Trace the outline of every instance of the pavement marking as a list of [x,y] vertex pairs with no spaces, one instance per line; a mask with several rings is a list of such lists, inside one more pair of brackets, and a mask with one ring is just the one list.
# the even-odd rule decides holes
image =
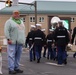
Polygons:
[[56,63],[54,63],[46,62],[46,64],[57,66],[65,66],[63,65],[64,64],[60,65]]
[[24,65],[19,63],[20,66],[26,66]]

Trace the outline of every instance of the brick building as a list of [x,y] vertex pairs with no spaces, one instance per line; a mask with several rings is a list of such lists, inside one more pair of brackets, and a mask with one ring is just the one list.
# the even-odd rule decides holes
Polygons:
[[[37,23],[38,23],[42,24],[42,28],[45,28],[46,30],[45,34],[46,33],[47,35],[48,33],[49,28],[51,28],[51,19],[53,16],[57,16],[61,19],[67,21],[68,25],[68,29],[73,29],[76,25],[76,2],[61,2],[63,1],[60,2],[56,1],[58,2],[54,1],[37,1]],[[26,5],[20,5],[16,6],[6,7],[1,10],[0,11],[0,44],[3,45],[3,39],[5,39],[4,32],[4,25],[6,21],[6,20],[10,18],[13,11],[15,10],[19,10],[21,14],[22,15],[20,15],[22,19],[24,22],[26,29],[26,34],[25,32],[26,36],[27,36],[27,35],[30,30],[30,25],[33,24],[35,25],[35,17],[34,13],[35,15],[34,9],[35,11],[34,6]]]

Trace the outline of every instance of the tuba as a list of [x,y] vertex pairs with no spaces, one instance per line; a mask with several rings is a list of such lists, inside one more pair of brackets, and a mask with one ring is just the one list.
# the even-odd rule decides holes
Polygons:
[[52,24],[51,29],[55,29],[58,24],[58,23],[60,20],[60,18],[56,16],[54,16],[53,18],[52,16],[51,22],[51,26]]

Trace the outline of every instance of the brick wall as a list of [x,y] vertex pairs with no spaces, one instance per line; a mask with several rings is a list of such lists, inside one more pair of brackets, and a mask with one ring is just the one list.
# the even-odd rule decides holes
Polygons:
[[[8,19],[12,16],[10,15],[0,15],[0,45],[3,45],[3,39],[5,39],[4,32],[4,25],[7,19]],[[42,28],[45,28],[46,29],[46,33],[45,31],[46,35],[48,32],[48,15],[46,14],[47,15],[42,14],[38,14],[40,15],[37,15],[37,22],[42,24]],[[26,37],[27,35],[30,30],[30,25],[32,24],[36,24],[34,22],[30,22],[29,20],[30,16],[35,16],[32,14],[28,15],[25,15],[20,17],[25,17],[25,23],[24,21],[26,32],[25,31]],[[74,17],[74,22],[71,22],[71,29],[73,29],[76,25],[76,16],[75,18],[76,15],[57,15],[60,17]],[[39,22],[39,17],[42,17],[40,16],[44,17],[44,22],[40,23],[42,22]]]

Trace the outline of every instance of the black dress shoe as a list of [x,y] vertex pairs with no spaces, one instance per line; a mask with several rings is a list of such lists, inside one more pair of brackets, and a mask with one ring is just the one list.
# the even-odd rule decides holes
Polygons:
[[32,62],[32,60],[29,61]]
[[46,58],[46,56],[44,56],[42,57]]
[[49,60],[49,57],[46,58]]
[[76,55],[74,54],[73,53],[73,57],[74,59]]
[[55,61],[56,59],[54,56],[53,60]]
[[73,57],[74,59],[76,55],[76,51],[73,55]]
[[16,74],[18,72],[14,71],[9,71],[9,74]]
[[37,58],[33,58],[34,62],[36,59]]
[[65,59],[64,62],[65,66],[67,63],[67,59]]
[[15,69],[16,73],[23,73],[23,70],[17,69]]
[[37,63],[40,63],[40,59],[37,59]]

